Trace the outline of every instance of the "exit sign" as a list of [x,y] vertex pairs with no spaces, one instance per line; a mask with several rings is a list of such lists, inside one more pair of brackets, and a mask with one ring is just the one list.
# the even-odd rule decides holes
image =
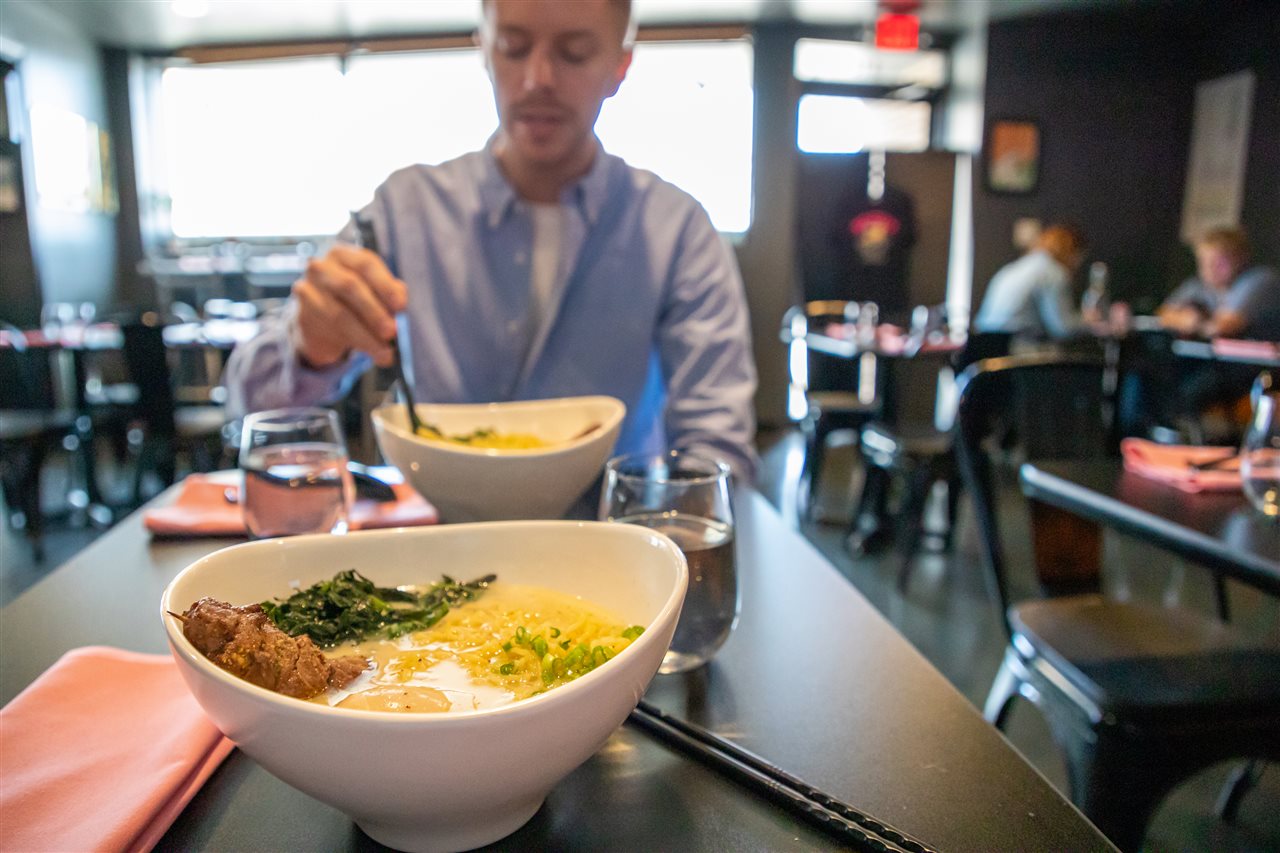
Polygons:
[[876,48],[891,50],[917,50],[919,45],[919,20],[915,15],[905,14],[881,14],[876,23],[875,42]]

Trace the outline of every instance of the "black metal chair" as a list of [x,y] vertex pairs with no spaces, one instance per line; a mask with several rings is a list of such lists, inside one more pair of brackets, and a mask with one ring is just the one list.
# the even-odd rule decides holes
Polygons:
[[859,303],[836,300],[818,300],[791,307],[784,315],[780,337],[789,348],[789,374],[791,385],[804,393],[805,410],[799,424],[805,439],[805,453],[800,478],[801,515],[810,517],[816,504],[827,441],[831,434],[840,430],[859,430],[880,412],[880,402],[876,394],[860,394],[857,387],[830,389],[815,388],[810,381],[811,357],[805,341],[810,331],[820,331],[828,324],[853,323],[858,315]]
[[1011,603],[997,518],[991,459],[986,449],[991,422],[984,414],[996,406],[1013,412],[1028,459],[1069,458],[1106,453],[1114,442],[1103,390],[1104,366],[1100,359],[1055,355],[1028,355],[980,361],[961,376],[957,439],[958,460],[977,516],[985,565],[1000,602],[1010,643],[985,705],[985,718],[1001,728],[1014,696],[1027,697],[1041,710],[1066,760],[1072,800],[1119,848],[1139,849],[1149,820],[1162,798],[1178,783],[1211,764],[1231,758],[1275,758],[1280,755],[1280,648],[1258,644],[1217,619],[1185,608],[1112,601],[1092,593]]
[[75,411],[59,406],[54,395],[49,351],[28,348],[21,329],[0,322],[0,334],[5,338],[0,343],[0,485],[8,512],[8,523],[25,534],[37,563],[44,558],[43,540],[44,518],[42,508],[41,476],[46,460],[75,429]]
[[[845,540],[847,549],[856,556],[871,549],[885,508],[887,494],[895,481],[901,484],[902,498],[895,515],[896,520],[895,542],[899,563],[897,584],[900,591],[906,592],[916,556],[925,539],[931,535],[938,539],[940,550],[948,550],[951,545],[962,487],[954,452],[950,413],[941,413],[941,424],[936,411],[934,422],[894,424],[877,421],[867,424],[860,434],[860,448],[865,467],[864,479]],[[1006,333],[976,333],[969,336],[964,346],[951,360],[952,370],[957,374],[975,361],[1008,353],[1013,335]],[[925,514],[930,493],[937,482],[945,483],[947,491],[947,526],[943,532],[934,533],[926,529]]]
[[139,505],[144,498],[144,479],[148,473],[154,473],[164,485],[172,484],[176,475],[175,453],[185,451],[189,454],[193,471],[213,470],[221,456],[221,430],[226,421],[225,408],[220,405],[179,406],[176,402],[174,384],[164,337],[165,317],[155,312],[144,312],[121,323],[124,340],[123,350],[130,378],[139,391],[132,418],[142,426],[143,436],[135,467],[133,501]]

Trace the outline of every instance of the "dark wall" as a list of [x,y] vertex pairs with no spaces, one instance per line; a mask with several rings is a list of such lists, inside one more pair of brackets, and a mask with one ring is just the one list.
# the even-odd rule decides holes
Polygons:
[[[3,32],[7,44],[15,53],[17,72],[21,81],[23,110],[40,107],[70,111],[104,128],[109,127],[99,48],[54,10],[41,5],[4,3]],[[36,274],[43,302],[94,302],[103,305],[111,300],[115,261],[114,216],[102,213],[54,209],[40,203],[35,190],[25,116],[20,136],[24,152],[25,200]]]
[[1280,89],[1277,78],[1280,19],[1273,4],[1259,1],[1150,6],[997,22],[989,27],[985,123],[1004,117],[1031,119],[1040,125],[1042,146],[1039,188],[1027,196],[996,195],[985,188],[985,169],[975,170],[975,306],[994,271],[1017,255],[1010,236],[1018,217],[1071,220],[1084,228],[1092,244],[1091,257],[1111,265],[1114,293],[1143,307],[1161,299],[1190,268],[1190,255],[1178,237],[1190,139],[1195,88],[1203,80],[1252,67],[1258,75],[1243,220],[1266,259],[1275,261],[1280,165],[1275,144],[1280,135]]
[[18,103],[10,103],[7,92],[10,87],[8,76],[13,70],[8,62],[0,62],[0,66],[5,72],[5,88],[0,93],[0,119],[4,126],[0,136],[0,161],[9,185],[4,188],[16,196],[0,210],[0,321],[24,328],[34,327],[39,321],[41,302],[31,246],[25,188],[21,166],[23,158],[22,146],[10,139],[9,114],[22,109]]
[[1223,4],[1228,13],[1208,16],[1203,36],[1193,41],[1199,65],[1198,80],[1206,80],[1250,68],[1256,76],[1251,135],[1246,169],[1242,221],[1249,233],[1258,259],[1280,267],[1280,8],[1273,2],[1244,3],[1237,1]]

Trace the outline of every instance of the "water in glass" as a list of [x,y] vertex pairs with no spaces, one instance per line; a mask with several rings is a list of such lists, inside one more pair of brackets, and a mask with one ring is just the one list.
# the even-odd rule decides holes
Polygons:
[[607,464],[601,498],[601,519],[644,526],[668,536],[684,552],[689,570],[689,584],[673,639],[659,671],[665,674],[690,670],[707,663],[728,638],[736,622],[739,606],[732,509],[729,492],[729,468],[725,463],[685,451],[675,451],[665,454],[636,454],[614,458]]
[[347,528],[348,512],[354,493],[353,481],[347,469],[348,459],[340,425],[334,411],[318,408],[296,408],[254,413],[245,418],[241,432],[240,466],[244,472],[244,487],[241,501],[245,522],[251,535],[257,538],[324,532],[345,533]]
[[730,525],[720,521],[672,512],[654,512],[621,517],[614,521],[645,526],[669,537],[680,547],[688,562],[689,584],[680,618],[667,655],[660,670],[665,673],[690,669],[707,661],[728,638],[737,619],[738,601],[733,531]]
[[243,463],[244,477],[243,503],[245,522],[253,536],[260,538],[310,532],[345,532],[347,525],[345,501],[347,453],[337,445],[318,442],[297,443],[269,446],[250,452]]
[[1241,458],[1241,473],[1244,493],[1253,505],[1265,516],[1280,521],[1280,394],[1258,393],[1251,422],[1243,443]]

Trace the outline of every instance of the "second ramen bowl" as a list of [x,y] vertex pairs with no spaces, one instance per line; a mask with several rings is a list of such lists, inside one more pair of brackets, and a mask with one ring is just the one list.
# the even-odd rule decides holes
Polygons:
[[627,407],[619,400],[606,396],[580,397],[484,404],[417,404],[419,420],[439,428],[446,436],[467,435],[479,430],[535,436],[547,444],[534,448],[482,448],[413,434],[406,406],[398,404],[379,407],[371,415],[378,444],[385,458],[401,471],[406,481],[437,508],[447,522],[561,518],[596,480],[615,445]]

